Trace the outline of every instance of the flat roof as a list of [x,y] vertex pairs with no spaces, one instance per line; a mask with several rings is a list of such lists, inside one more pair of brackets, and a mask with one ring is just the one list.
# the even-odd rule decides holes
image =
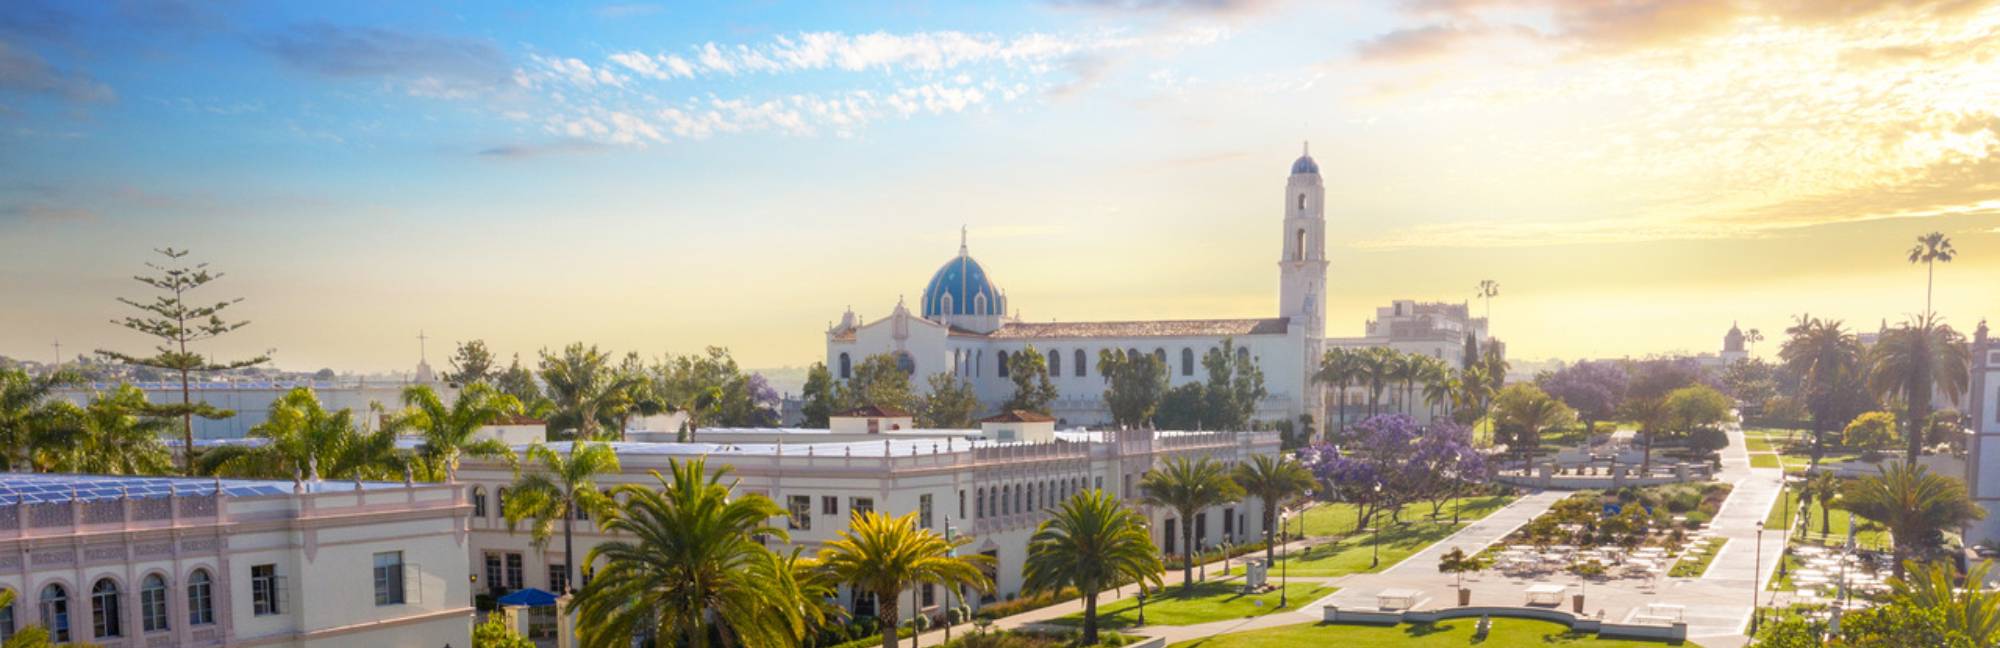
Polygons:
[[[0,472],[0,503],[43,503],[116,499],[125,496],[137,499],[166,497],[172,494],[187,496],[207,496],[215,494],[218,483],[223,493],[232,497],[287,495],[294,491],[291,481],[165,477],[146,477],[53,473],[24,473]],[[352,491],[355,485],[348,481],[305,483],[307,492]],[[362,482],[362,488],[368,490],[404,487],[401,483],[378,482]]]

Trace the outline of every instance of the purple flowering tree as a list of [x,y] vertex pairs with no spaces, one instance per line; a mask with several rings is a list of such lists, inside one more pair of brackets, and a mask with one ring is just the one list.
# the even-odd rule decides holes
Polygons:
[[[1431,504],[1430,517],[1434,520],[1438,517],[1445,502],[1459,497],[1468,485],[1483,483],[1487,480],[1487,463],[1484,456],[1475,447],[1470,429],[1450,421],[1440,420],[1431,425],[1416,439],[1406,471],[1415,487],[1413,496]],[[1458,513],[1454,509],[1454,523],[1458,522]]]
[[776,390],[761,373],[751,373],[747,378],[746,387],[752,410],[750,415],[752,419],[750,427],[768,427],[780,424],[782,402],[780,394]]
[[1375,516],[1386,512],[1396,520],[1402,507],[1412,502],[1431,501],[1433,518],[1440,513],[1444,502],[1458,496],[1467,486],[1484,482],[1488,477],[1488,463],[1474,445],[1470,429],[1441,419],[1427,428],[1406,414],[1385,414],[1367,418],[1351,427],[1345,445],[1320,444],[1300,450],[1300,460],[1323,486],[1322,491],[1328,499],[1356,506],[1356,532],[1367,528]]
[[1585,424],[1586,436],[1595,432],[1594,423],[1612,418],[1625,398],[1630,379],[1624,368],[1617,364],[1609,362],[1581,361],[1540,377],[1537,381],[1539,387],[1546,393],[1558,399],[1576,411]]

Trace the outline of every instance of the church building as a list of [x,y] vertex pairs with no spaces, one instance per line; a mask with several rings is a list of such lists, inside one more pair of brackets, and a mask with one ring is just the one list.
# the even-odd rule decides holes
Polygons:
[[1273,316],[1259,318],[1073,322],[1024,322],[1005,291],[971,254],[963,238],[959,251],[931,276],[915,309],[900,300],[887,317],[864,322],[850,309],[827,332],[827,366],[837,380],[846,380],[865,358],[890,353],[921,389],[924,376],[948,371],[973,385],[986,413],[992,412],[1013,393],[1006,360],[1032,346],[1047,358],[1050,377],[1060,394],[1050,411],[1064,427],[1108,425],[1112,417],[1102,398],[1106,383],[1096,366],[1100,350],[1110,349],[1152,354],[1167,363],[1170,387],[1207,379],[1200,358],[1228,338],[1239,355],[1261,367],[1268,395],[1258,406],[1254,418],[1261,421],[1296,420],[1303,414],[1322,413],[1322,389],[1310,379],[1325,346],[1324,310],[1328,263],[1325,244],[1324,188],[1317,164],[1307,152],[1293,162],[1283,190],[1277,254],[1278,293]]

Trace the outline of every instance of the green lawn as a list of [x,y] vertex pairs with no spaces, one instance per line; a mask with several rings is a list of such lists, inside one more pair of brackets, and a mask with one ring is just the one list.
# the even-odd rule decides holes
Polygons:
[[[1308,537],[1329,537],[1346,535],[1354,532],[1356,521],[1356,510],[1353,505],[1342,503],[1322,503],[1309,508],[1303,515],[1304,534]],[[1463,521],[1480,519],[1511,502],[1512,497],[1496,496],[1469,497],[1447,502],[1441,511],[1440,518],[1448,520],[1454,509],[1458,510]],[[1418,503],[1404,508],[1402,519],[1408,520],[1428,519],[1430,508],[1428,503]],[[1301,523],[1295,518],[1289,522],[1289,528],[1296,533]]]
[[1475,646],[1482,648],[1521,648],[1535,646],[1572,646],[1596,648],[1639,648],[1666,645],[1658,642],[1600,639],[1590,635],[1576,635],[1557,623],[1522,619],[1494,618],[1488,637],[1476,641],[1472,636],[1478,619],[1451,620],[1429,625],[1369,626],[1320,623],[1296,625],[1203,638],[1174,644],[1172,648],[1288,648],[1296,646],[1337,646],[1341,648],[1385,648],[1389,647],[1434,648]]
[[1749,455],[1750,465],[1754,468],[1781,468],[1781,463],[1778,455],[1766,453],[1752,453]]
[[[1228,581],[1211,581],[1194,585],[1193,597],[1184,598],[1180,595],[1181,587],[1175,586],[1149,596],[1145,611],[1147,625],[1186,625],[1257,616],[1279,611],[1280,594],[1276,590],[1256,595],[1244,595],[1240,593],[1241,581],[1233,579]],[[1099,605],[1099,628],[1114,629],[1137,627],[1137,602],[1135,596]],[[1292,582],[1285,589],[1289,611],[1308,605],[1333,592],[1337,588],[1317,583]],[[1054,624],[1082,626],[1082,614],[1078,613],[1051,620]]]
[[1456,526],[1447,520],[1441,523],[1417,522],[1384,526],[1380,532],[1379,565],[1370,566],[1375,553],[1373,533],[1354,534],[1329,543],[1321,544],[1291,556],[1290,572],[1295,575],[1316,576],[1337,576],[1355,573],[1366,573],[1388,568],[1410,555],[1447,537],[1472,520],[1467,519]]
[[[1890,537],[1887,532],[1865,519],[1856,520],[1850,512],[1837,508],[1832,510],[1830,515],[1824,515],[1827,510],[1816,500],[1811,506],[1804,523],[1807,541],[1825,545],[1843,545],[1850,526],[1858,522],[1861,526],[1856,529],[1856,542],[1859,547],[1884,548],[1891,546]],[[1789,530],[1799,504],[1796,492],[1791,492],[1789,497],[1782,494],[1774,504],[1766,519],[1766,528]],[[1825,535],[1820,534],[1823,527],[1828,531]]]

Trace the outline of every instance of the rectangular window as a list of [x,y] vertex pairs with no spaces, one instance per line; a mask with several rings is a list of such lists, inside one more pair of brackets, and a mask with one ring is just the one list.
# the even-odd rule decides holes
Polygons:
[[1233,508],[1225,508],[1223,516],[1223,537],[1225,542],[1233,540],[1235,529],[1235,522],[1236,518]]
[[962,519],[966,518],[966,492],[960,489],[957,493],[958,500],[957,511],[957,517],[962,520]]
[[821,496],[821,513],[828,516],[838,516],[838,497],[834,496]]
[[373,558],[373,569],[375,602],[376,606],[399,605],[405,603],[405,589],[403,555],[400,551],[374,553]]
[[495,553],[486,553],[485,558],[485,573],[486,583],[489,590],[498,590],[504,586],[502,567],[502,559],[500,555]]
[[156,632],[168,630],[168,593],[164,580],[153,577],[146,581],[140,592],[140,606],[142,617],[142,628],[144,632]]
[[1102,484],[1103,476],[1094,476],[1093,479],[1093,488],[1097,490],[1102,490]]
[[811,502],[809,496],[793,495],[788,498],[788,529],[793,530],[811,530]]
[[851,499],[849,507],[853,514],[859,514],[873,512],[873,498],[855,497]]
[[523,556],[518,553],[507,553],[505,557],[506,561],[506,582],[508,591],[523,589]]
[[563,594],[567,589],[568,572],[565,564],[550,564],[547,568],[547,580],[551,593]]
[[16,631],[15,618],[16,607],[11,603],[0,608],[0,641],[4,641],[13,637]]
[[921,494],[919,498],[919,528],[932,528],[932,494]]
[[1179,536],[1177,526],[1177,520],[1170,518],[1164,521],[1163,530],[1163,541],[1162,545],[1165,553],[1170,555],[1177,553],[1177,544]]
[[1197,513],[1193,521],[1194,549],[1197,551],[1205,550],[1207,546],[1206,530],[1207,526],[1206,512],[1203,513]]
[[278,597],[278,580],[274,564],[252,565],[251,578],[253,605],[253,614],[257,616],[282,614]]
[[926,584],[922,586],[921,597],[921,607],[928,607],[936,605],[935,586],[930,584]]

